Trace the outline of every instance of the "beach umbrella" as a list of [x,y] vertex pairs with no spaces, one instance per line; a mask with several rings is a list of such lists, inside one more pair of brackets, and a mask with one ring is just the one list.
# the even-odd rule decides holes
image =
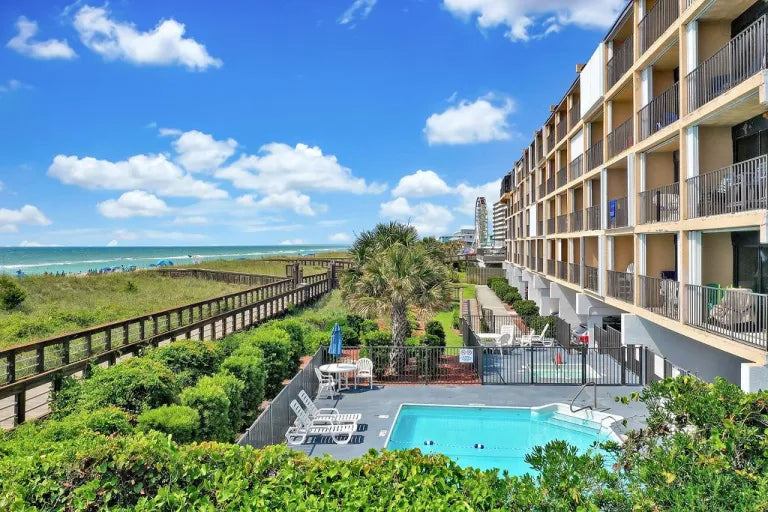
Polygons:
[[342,333],[341,328],[337,322],[333,328],[331,335],[330,345],[329,350],[329,354],[333,356],[340,356],[342,352]]

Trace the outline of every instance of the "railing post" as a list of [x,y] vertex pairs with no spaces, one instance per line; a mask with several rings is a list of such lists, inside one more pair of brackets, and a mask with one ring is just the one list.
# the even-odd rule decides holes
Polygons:
[[26,389],[22,389],[22,390],[15,394],[16,418],[16,425],[20,425],[25,422],[26,406]]
[[587,380],[586,376],[587,360],[588,347],[584,346],[582,348],[582,359],[581,364],[582,384],[586,384]]
[[7,360],[6,373],[6,383],[13,383],[16,379],[16,373],[15,368],[16,370],[15,359],[15,351],[11,350],[6,355]]

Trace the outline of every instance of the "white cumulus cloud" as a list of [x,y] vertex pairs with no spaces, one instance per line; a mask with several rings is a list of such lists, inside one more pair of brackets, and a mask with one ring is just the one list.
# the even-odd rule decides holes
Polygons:
[[341,16],[338,21],[341,24],[349,24],[359,19],[366,19],[376,4],[378,0],[354,0],[352,4],[348,8]]
[[170,196],[195,197],[206,199],[226,198],[228,194],[214,184],[193,178],[164,155],[148,155],[140,154],[121,161],[115,162],[88,157],[80,158],[76,156],[56,155],[47,173],[65,183],[92,189],[123,190],[142,189],[156,194]]
[[438,174],[431,170],[417,170],[415,173],[404,176],[399,180],[398,184],[392,191],[393,196],[420,198],[447,194],[452,192],[451,188]]
[[22,208],[14,210],[15,209],[0,208],[0,231],[9,232],[13,232],[17,231],[19,225],[32,225],[43,226],[51,224],[51,221],[36,207],[32,205],[24,205]]
[[311,199],[308,195],[300,193],[294,190],[274,193],[257,200],[252,194],[247,194],[237,198],[236,203],[243,206],[248,206],[263,209],[289,209],[300,215],[314,216],[318,211],[325,211],[325,205],[318,205],[312,204]]
[[351,241],[352,237],[347,233],[339,232],[340,233],[335,233],[329,236],[328,241],[335,243],[346,243]]
[[215,169],[234,154],[238,142],[231,138],[225,140],[216,140],[210,135],[196,130],[192,130],[183,133],[174,141],[173,146],[178,155],[176,159],[184,168],[192,172],[211,170]]
[[176,217],[173,221],[173,225],[198,224],[207,224],[209,221],[207,217],[203,216],[194,215],[190,216],[182,217],[184,216]]
[[279,244],[282,245],[302,245],[306,244],[305,240],[298,238],[294,239],[288,239],[284,240]]
[[484,97],[472,102],[464,100],[440,113],[433,114],[427,119],[424,132],[430,145],[436,145],[445,144],[450,145],[479,143],[510,139],[512,135],[507,119],[514,109],[514,103],[509,99],[495,103],[491,97]]
[[428,202],[422,202],[411,205],[405,197],[400,197],[388,202],[385,202],[380,205],[379,216],[383,218],[405,222],[412,224],[418,231],[421,236],[437,235],[447,232],[453,219],[451,212],[445,207]]
[[113,239],[105,245],[108,247],[115,247],[119,245],[119,244],[118,240],[114,239]]
[[74,25],[84,46],[110,60],[121,59],[139,65],[180,65],[192,70],[205,70],[210,67],[221,67],[222,61],[211,56],[204,45],[191,38],[184,38],[186,26],[173,19],[162,20],[151,30],[143,32],[138,30],[134,24],[111,19],[109,10],[105,7],[93,7],[85,5],[75,14]]
[[475,201],[479,197],[485,197],[489,212],[489,219],[492,214],[492,205],[499,199],[500,185],[500,180],[495,180],[487,183],[475,186],[464,184],[459,184],[456,188],[456,192],[460,198],[460,203],[455,210],[466,215],[474,216]]
[[469,20],[476,18],[478,26],[482,29],[492,28],[502,26],[506,28],[506,37],[513,41],[527,41],[533,38],[539,38],[560,30],[561,26],[574,25],[584,28],[608,28],[626,4],[626,0],[443,0],[444,7],[460,19]]
[[76,53],[71,48],[66,40],[61,40],[51,39],[43,41],[32,40],[38,31],[38,23],[21,15],[16,21],[17,35],[10,39],[6,45],[9,48],[23,55],[38,59],[70,59],[76,57]]
[[154,195],[141,190],[133,190],[122,194],[118,199],[110,199],[102,202],[97,205],[99,212],[105,217],[111,218],[148,217],[155,217],[167,214],[170,210],[166,203],[161,199]]

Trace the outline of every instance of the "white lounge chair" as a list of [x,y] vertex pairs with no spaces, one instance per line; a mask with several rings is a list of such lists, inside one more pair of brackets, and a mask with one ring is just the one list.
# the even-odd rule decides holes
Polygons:
[[288,428],[285,435],[286,441],[292,445],[299,445],[304,443],[309,436],[330,436],[335,444],[347,444],[351,440],[353,432],[356,432],[356,425],[348,424],[335,424],[328,422],[314,422],[294,399],[290,404],[291,409],[296,413],[297,417],[295,425]]
[[521,346],[527,347],[531,347],[533,343],[542,343],[544,337],[549,327],[549,324],[546,324],[541,333],[537,335],[534,331],[530,334],[524,335],[521,338]]
[[305,407],[309,417],[314,421],[316,420],[320,422],[329,421],[334,424],[352,424],[356,426],[358,421],[361,419],[361,414],[354,413],[346,413],[342,414],[335,408],[318,408],[313,402],[307,393],[303,389],[297,395]]
[[510,347],[512,346],[513,338],[511,334],[507,333],[503,333],[494,343],[494,349],[498,349],[500,355],[503,354],[503,348]]
[[370,388],[372,389],[373,377],[373,363],[370,359],[366,358],[362,358],[357,361],[357,370],[355,374],[355,389],[358,385],[358,378],[366,379],[366,377],[369,381]]
[[315,373],[318,379],[319,383],[316,398],[321,398],[321,396],[332,398],[334,398],[336,393],[336,383],[334,379],[329,375],[325,375],[318,369],[320,368],[315,368]]

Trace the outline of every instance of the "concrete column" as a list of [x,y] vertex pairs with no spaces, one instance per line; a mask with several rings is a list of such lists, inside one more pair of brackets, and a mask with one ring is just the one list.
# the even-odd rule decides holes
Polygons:
[[652,98],[653,83],[652,82],[652,66],[649,66],[641,71],[641,95],[640,99],[641,103],[641,108],[645,106],[649,103]]
[[606,270],[615,270],[614,266],[615,262],[614,260],[615,252],[615,237],[611,236],[607,236],[606,239],[607,261],[606,262]]
[[681,220],[689,218],[688,192],[686,180],[698,176],[700,172],[699,163],[699,130],[698,126],[693,126],[686,129],[684,135],[681,167],[685,168],[685,179],[681,179],[680,188],[680,211]]
[[606,251],[606,235],[601,234],[598,238],[598,291],[600,295],[605,295],[606,291],[605,275],[606,267],[606,259],[605,255]]
[[[687,284],[701,285],[702,250],[701,241],[701,231],[690,231],[685,233],[687,233],[688,252],[687,271]],[[685,269],[686,265],[680,265],[679,269]],[[683,246],[682,242],[679,246]]]
[[[685,38],[682,39],[681,58],[683,62],[681,62],[681,69],[685,70],[685,74],[689,73],[698,65],[698,22],[695,20],[687,24],[683,29],[685,32]],[[689,99],[687,93],[687,86],[681,89],[682,95],[682,104],[681,113],[689,113],[688,109]],[[694,90],[698,89],[694,86]]]
[[600,189],[601,219],[601,229],[604,230],[607,228],[608,209],[608,191],[607,193],[608,185],[607,181],[608,179],[608,168],[602,168],[600,175],[600,183],[601,191]]
[[584,280],[585,264],[584,265],[585,257],[585,248],[584,237],[580,237],[580,252],[579,256],[580,260],[580,270],[579,275],[580,279],[579,284],[583,289],[584,284]]
[[635,164],[635,153],[631,153],[627,155],[627,191],[628,225],[631,227],[636,225],[636,191],[635,183],[636,185]]

